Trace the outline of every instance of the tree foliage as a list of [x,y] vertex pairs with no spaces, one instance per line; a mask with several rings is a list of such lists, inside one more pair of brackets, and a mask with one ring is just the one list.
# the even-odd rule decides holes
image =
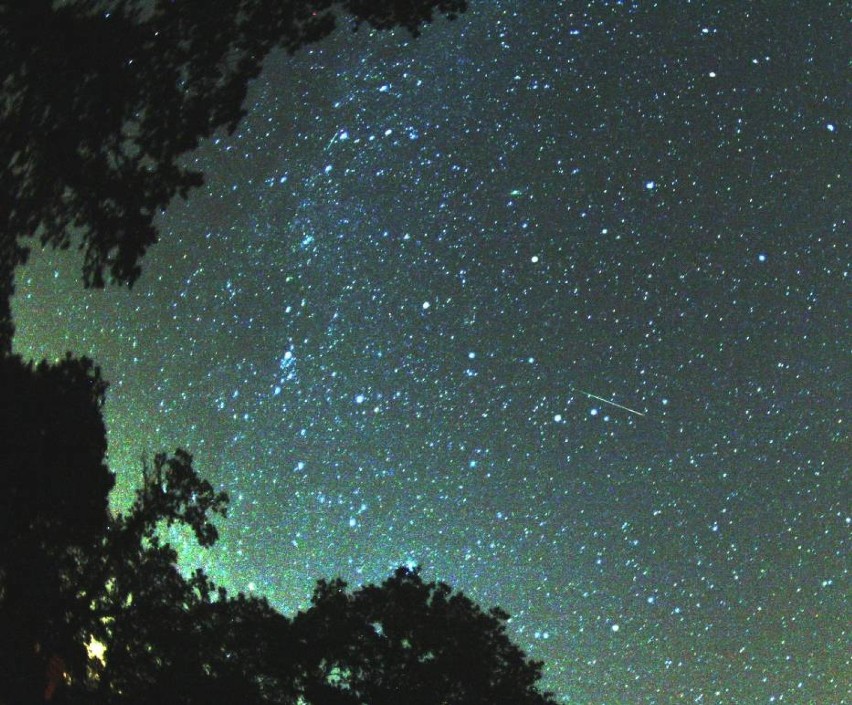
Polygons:
[[425,583],[417,572],[401,569],[383,583],[349,591],[343,581],[319,581],[310,608],[289,620],[260,598],[228,594],[200,570],[183,576],[175,549],[161,538],[164,526],[188,527],[201,547],[212,547],[219,537],[213,519],[226,514],[228,497],[198,475],[188,452],[160,453],[144,466],[134,504],[124,513],[111,513],[107,501],[115,479],[106,464],[106,433],[102,415],[106,384],[92,361],[68,355],[57,363],[26,363],[11,354],[13,269],[26,260],[29,242],[82,249],[84,284],[101,287],[109,279],[130,285],[139,277],[141,257],[157,238],[154,216],[176,195],[184,196],[203,179],[180,160],[219,128],[233,130],[241,118],[248,82],[258,74],[264,57],[276,46],[292,52],[333,32],[340,15],[381,30],[402,27],[415,34],[438,13],[451,17],[466,8],[463,0],[0,0],[0,74],[4,78],[0,111],[0,347],[0,705],[32,705],[45,702],[94,705],[201,704],[340,705],[405,703],[552,705],[553,699],[537,690],[542,664],[529,660],[506,636],[507,615],[498,609],[485,611],[443,583]]
[[63,652],[69,662],[83,663],[81,614],[85,611],[86,596],[76,589],[84,583],[87,557],[102,539],[109,522],[107,496],[114,479],[104,463],[106,444],[101,407],[106,386],[97,368],[88,360],[68,357],[57,364],[25,364],[17,357],[0,358],[0,680],[0,702],[26,702],[27,696],[43,687],[41,683],[49,654]]
[[[0,361],[0,500],[0,702],[21,705],[46,701],[114,705],[217,703],[343,705],[398,703],[464,705],[550,705],[554,702],[536,688],[542,665],[528,660],[505,633],[508,615],[497,609],[485,611],[443,583],[425,583],[417,572],[401,569],[379,586],[371,585],[350,592],[342,581],[319,581],[310,608],[288,620],[262,599],[226,593],[199,570],[187,578],[180,572],[175,548],[160,539],[163,526],[187,526],[202,546],[212,546],[218,540],[213,518],[225,515],[228,498],[196,473],[189,453],[159,454],[144,468],[134,504],[124,513],[110,514],[106,500],[114,478],[105,466],[105,433],[101,413],[105,385],[91,361],[69,357],[55,364],[28,365],[11,356]],[[103,647],[102,660],[86,652],[93,643]]]
[[507,637],[506,626],[509,615],[497,608],[485,612],[462,593],[455,593],[444,583],[424,582],[417,571],[400,568],[380,586],[370,585],[349,593],[341,580],[318,582],[311,608],[294,619],[293,627],[301,656],[300,683],[307,702],[316,705],[323,703],[389,705],[403,702],[412,705],[432,705],[436,703],[475,705],[547,705],[555,702],[536,688],[543,664],[529,660]]
[[14,268],[26,260],[29,240],[35,238],[43,245],[66,248],[74,244],[82,250],[84,284],[99,287],[108,279],[130,285],[139,277],[141,257],[158,238],[153,218],[177,195],[184,196],[202,182],[202,174],[182,164],[181,158],[220,128],[232,132],[244,114],[243,104],[249,81],[258,75],[265,57],[274,47],[293,52],[332,33],[343,14],[355,28],[363,24],[379,29],[402,27],[415,34],[438,13],[453,17],[466,8],[465,0],[167,0],[0,0],[0,76],[4,82],[0,107],[0,292],[0,345],[8,351],[13,330],[9,310]]

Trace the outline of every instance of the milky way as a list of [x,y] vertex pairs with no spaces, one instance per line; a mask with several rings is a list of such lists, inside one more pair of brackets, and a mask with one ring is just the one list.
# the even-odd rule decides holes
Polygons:
[[53,358],[68,349],[95,357],[112,383],[107,406],[111,466],[119,474],[115,505],[127,504],[144,453],[186,446],[202,473],[230,492],[233,504],[218,547],[203,553],[177,535],[188,565],[200,562],[228,588],[265,595],[287,614],[307,604],[315,578],[341,575],[355,584],[383,579],[395,565],[409,564],[511,614],[513,639],[546,665],[546,684],[569,703],[841,703],[850,697],[847,542],[852,524],[848,486],[848,190],[847,17],[842,2],[704,2],[675,4],[554,2],[476,2],[458,22],[439,22],[420,37],[345,31],[295,58],[272,56],[249,94],[249,114],[234,135],[213,138],[191,157],[208,182],[160,218],[162,240],[143,260],[144,275],[133,290],[81,291],[77,256],[45,252],[18,274],[16,351]]

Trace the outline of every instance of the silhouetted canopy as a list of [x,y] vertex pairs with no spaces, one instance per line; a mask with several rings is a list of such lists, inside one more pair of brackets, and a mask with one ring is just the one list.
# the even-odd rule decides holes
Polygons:
[[115,480],[105,465],[106,435],[101,410],[106,385],[90,360],[69,357],[56,364],[24,364],[18,357],[0,357],[0,702],[26,703],[43,689],[44,670],[51,655],[61,653],[64,659],[81,667],[85,663],[83,623],[88,609],[87,581],[92,557],[98,553],[109,526],[108,494]]
[[[349,591],[341,580],[319,582],[310,607],[290,621],[259,598],[227,594],[199,570],[187,578],[179,571],[177,551],[161,539],[161,529],[175,524],[190,529],[201,546],[213,546],[218,536],[212,517],[225,514],[228,497],[198,475],[188,452],[160,453],[143,466],[142,481],[128,512],[109,514],[106,501],[114,479],[104,463],[106,447],[101,408],[105,386],[92,362],[69,357],[55,364],[26,365],[15,357],[0,358],[0,692],[0,703],[78,702],[123,705],[211,703],[313,705],[349,704],[552,705],[553,699],[537,690],[542,664],[530,661],[506,634],[508,615],[496,608],[487,612],[443,583],[425,583],[417,572],[401,569],[383,583]],[[86,645],[100,644],[103,658],[88,655]]]
[[9,308],[14,268],[26,260],[29,238],[57,247],[78,246],[83,252],[84,284],[102,287],[107,278],[130,285],[139,277],[141,257],[158,238],[153,219],[178,194],[185,196],[203,177],[180,160],[220,127],[232,132],[244,114],[243,103],[249,81],[258,75],[265,56],[276,47],[292,52],[333,32],[341,15],[349,15],[353,28],[363,24],[380,29],[403,27],[414,34],[438,12],[451,17],[465,8],[466,0],[181,0],[140,0],[108,1],[0,0],[0,74],[3,78],[3,99],[0,103],[0,279],[0,349],[9,350],[12,331]]
[[379,586],[369,585],[349,593],[343,581],[319,581],[311,608],[294,618],[293,629],[301,660],[300,679],[303,694],[309,704],[433,705],[555,705],[552,697],[537,690],[542,664],[528,659],[509,639],[505,630],[509,615],[497,608],[485,612],[462,593],[454,593],[446,583],[425,583],[417,572],[402,568]]
[[27,364],[10,353],[13,328],[9,309],[15,268],[26,260],[28,242],[82,249],[84,284],[101,287],[110,279],[130,286],[139,276],[141,258],[158,237],[153,219],[176,194],[184,196],[203,179],[180,160],[219,128],[233,131],[241,118],[248,81],[258,75],[264,57],[277,46],[291,52],[332,32],[338,15],[349,15],[352,27],[404,28],[414,35],[439,12],[451,18],[466,7],[465,0],[68,0],[0,0],[0,70],[4,79],[0,118],[0,359],[0,705],[30,705],[43,702],[109,705],[233,704],[326,705],[341,704],[552,705],[553,699],[537,690],[542,664],[528,660],[506,635],[508,615],[497,609],[486,612],[442,583],[424,583],[417,572],[401,569],[383,583],[348,591],[343,581],[319,582],[310,608],[290,620],[259,598],[228,594],[199,570],[187,578],[179,569],[177,551],[162,539],[162,529],[176,524],[191,530],[200,546],[211,547],[219,537],[212,517],[225,514],[228,497],[198,475],[188,452],[160,453],[144,464],[136,500],[126,513],[110,513],[107,499],[115,479],[106,465],[106,434],[102,413],[106,385],[92,361],[70,355],[56,363]]

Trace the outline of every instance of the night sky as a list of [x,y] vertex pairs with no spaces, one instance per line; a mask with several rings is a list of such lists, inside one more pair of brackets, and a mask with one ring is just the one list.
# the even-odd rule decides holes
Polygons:
[[233,497],[218,547],[203,553],[176,535],[190,565],[199,562],[229,589],[263,594],[287,614],[307,604],[315,578],[341,575],[355,584],[381,580],[399,564],[421,565],[426,578],[445,580],[483,604],[507,609],[515,642],[547,664],[545,684],[569,704],[851,703],[848,539],[852,528],[845,415],[850,406],[848,243],[848,8],[842,2],[675,2],[517,2],[480,0],[457,22],[439,21],[414,41],[404,33],[343,32],[294,58],[273,55],[249,94],[249,115],[234,134],[207,141],[190,161],[208,174],[207,184],[160,218],[162,241],[148,253],[135,289],[82,292],[77,254],[38,253],[18,277],[16,350],[26,356],[55,358],[67,349],[96,358],[112,383],[107,403],[111,467],[119,474],[115,505],[125,506],[140,475],[140,455],[182,446],[194,453],[198,469]]

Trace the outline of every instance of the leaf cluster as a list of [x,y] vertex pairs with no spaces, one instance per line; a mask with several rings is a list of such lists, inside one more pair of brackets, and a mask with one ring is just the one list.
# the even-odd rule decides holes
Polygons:
[[130,285],[139,277],[141,256],[158,239],[154,219],[175,195],[184,196],[203,181],[201,173],[184,165],[180,159],[220,128],[232,132],[244,114],[243,104],[249,82],[259,74],[264,59],[274,47],[292,53],[329,35],[336,28],[338,13],[351,16],[354,28],[364,23],[379,30],[403,27],[414,35],[438,13],[453,17],[466,8],[465,0],[253,0],[116,0],[112,2],[33,0],[0,0],[0,76],[4,82],[0,109],[0,162],[9,167],[0,172],[0,237],[8,240],[0,250],[0,260],[13,267],[26,259],[25,239],[37,237],[42,244],[66,248],[74,241],[84,254],[83,274],[86,285],[102,287],[107,279]]
[[69,355],[55,363],[26,363],[11,354],[10,300],[15,268],[26,260],[29,240],[60,248],[82,249],[84,284],[101,287],[110,279],[130,286],[139,277],[141,257],[157,238],[155,216],[174,198],[201,184],[203,175],[186,166],[182,158],[218,129],[234,130],[242,116],[247,86],[274,47],[293,52],[332,33],[341,15],[350,18],[352,28],[405,29],[414,36],[439,13],[452,18],[467,6],[459,0],[0,0],[0,160],[6,167],[0,171],[0,704],[187,705],[197,703],[301,705],[421,704],[468,705],[554,705],[551,696],[536,689],[542,668],[509,641],[506,614],[498,609],[486,611],[444,583],[424,583],[418,572],[401,569],[382,583],[350,591],[344,581],[319,581],[310,607],[289,620],[260,598],[229,594],[200,570],[186,577],[179,569],[177,551],[162,539],[162,527],[187,527],[202,548],[217,542],[216,516],[225,517],[229,498],[196,473],[192,456],[181,448],[143,463],[141,483],[129,511],[113,514],[107,504],[115,479],[106,464],[106,432],[101,411],[107,386],[94,362]]
[[298,677],[308,702],[323,703],[388,705],[403,702],[413,705],[452,703],[471,705],[549,705],[553,702],[549,694],[540,693],[535,686],[541,675],[542,663],[528,660],[522,651],[510,641],[505,630],[509,616],[497,607],[486,612],[461,592],[455,592],[445,583],[424,582],[417,571],[401,568],[380,585],[369,585],[349,593],[343,580],[319,581],[312,600],[313,607],[295,617],[293,627],[303,664]]

